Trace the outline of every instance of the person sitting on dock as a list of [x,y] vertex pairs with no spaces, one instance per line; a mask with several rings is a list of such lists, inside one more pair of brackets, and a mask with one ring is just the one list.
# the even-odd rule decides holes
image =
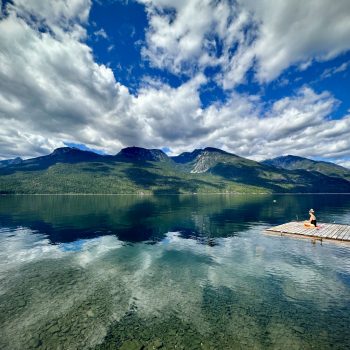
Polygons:
[[310,216],[309,221],[305,221],[304,224],[305,228],[306,227],[314,228],[317,227],[316,217],[314,213],[315,213],[313,209],[310,209],[309,212]]

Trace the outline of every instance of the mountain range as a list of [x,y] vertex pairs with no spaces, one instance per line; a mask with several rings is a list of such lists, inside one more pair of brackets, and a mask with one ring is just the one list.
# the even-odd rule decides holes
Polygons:
[[117,155],[103,155],[70,147],[63,147],[55,150],[48,155],[25,160],[18,158],[0,161],[0,194],[76,193],[131,194],[140,193],[145,194],[188,193],[350,193],[350,170],[332,163],[316,161],[291,155],[258,162],[235,155],[216,148],[209,147],[188,152],[172,157],[160,150],[135,147],[124,148]]
[[272,159],[269,159],[262,162],[264,164],[273,166],[279,168],[290,170],[299,170],[301,169],[309,171],[318,172],[328,176],[335,177],[343,178],[350,181],[350,169],[348,169],[333,163],[322,161],[317,161],[301,157],[290,155],[286,155],[288,156],[283,156]]

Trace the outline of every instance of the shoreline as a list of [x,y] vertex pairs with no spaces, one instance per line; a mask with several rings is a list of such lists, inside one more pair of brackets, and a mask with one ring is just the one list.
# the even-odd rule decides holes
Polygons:
[[282,192],[275,193],[263,192],[203,192],[199,193],[138,193],[16,193],[0,194],[0,196],[63,196],[169,196],[169,195],[173,196],[192,195],[190,196],[207,195],[267,195],[271,196],[278,195],[276,196],[285,195],[350,195],[350,193],[326,192],[320,192],[316,193],[310,192],[297,192],[293,193],[287,192],[286,193]]

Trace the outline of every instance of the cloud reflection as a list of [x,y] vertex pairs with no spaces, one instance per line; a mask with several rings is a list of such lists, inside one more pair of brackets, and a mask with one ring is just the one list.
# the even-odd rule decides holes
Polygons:
[[[182,238],[180,232],[168,232],[163,240],[153,245],[139,243],[132,245],[123,243],[114,236],[102,236],[98,238],[54,245],[43,235],[22,227],[12,231],[4,229],[0,232],[0,274],[2,281],[7,281],[1,286],[0,303],[3,312],[0,321],[4,336],[0,344],[4,349],[9,348],[10,341],[19,348],[32,338],[32,334],[41,334],[43,343],[48,344],[59,334],[63,346],[74,347],[89,346],[93,346],[103,340],[111,324],[122,319],[130,310],[136,310],[138,316],[146,321],[156,317],[164,320],[174,317],[191,324],[203,335],[210,334],[214,328],[230,335],[229,330],[244,328],[243,322],[251,322],[249,332],[262,334],[275,323],[280,325],[276,328],[290,335],[290,323],[304,317],[296,307],[300,305],[316,312],[332,313],[330,306],[346,309],[350,294],[349,287],[342,280],[337,278],[338,274],[350,275],[349,265],[343,263],[349,248],[331,245],[315,246],[305,241],[263,235],[258,226],[237,237],[217,238],[215,246],[204,245],[194,238]],[[223,323],[217,322],[230,304],[233,309],[231,316]],[[65,333],[64,329],[70,329],[74,326],[75,330],[84,337],[74,336],[73,332]],[[211,308],[209,304],[216,302],[216,306]],[[263,319],[269,319],[268,327]],[[15,337],[21,331],[23,336]],[[345,317],[338,322],[346,322]],[[250,309],[256,310],[252,315]],[[50,331],[53,326],[56,332]]]

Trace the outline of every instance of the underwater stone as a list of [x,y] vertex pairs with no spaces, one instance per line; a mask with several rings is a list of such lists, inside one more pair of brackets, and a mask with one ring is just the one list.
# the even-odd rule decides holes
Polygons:
[[163,347],[163,343],[160,339],[156,339],[148,345],[147,350],[150,350],[159,349]]
[[17,304],[17,306],[21,308],[21,307],[25,307],[26,305],[26,301],[22,299],[20,299]]
[[39,347],[42,343],[40,339],[38,337],[34,337],[30,339],[27,344],[29,348],[35,348]]
[[142,350],[144,348],[142,344],[139,342],[135,340],[128,340],[124,342],[123,343],[119,349],[120,350]]
[[51,334],[57,333],[60,332],[60,326],[59,328],[58,324],[55,324],[51,326],[48,330]]
[[292,326],[292,329],[298,333],[303,334],[304,333],[304,329],[302,327],[296,326]]

